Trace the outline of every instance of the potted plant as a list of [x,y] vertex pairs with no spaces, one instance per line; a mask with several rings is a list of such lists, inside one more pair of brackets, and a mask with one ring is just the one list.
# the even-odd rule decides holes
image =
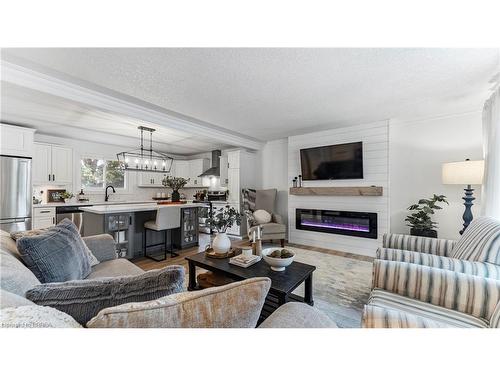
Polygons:
[[187,179],[180,177],[174,177],[168,176],[162,180],[162,182],[163,186],[168,187],[172,189],[172,202],[177,202],[180,200],[180,196],[179,189],[183,188],[189,181],[191,179]]
[[420,199],[417,204],[414,204],[408,207],[408,211],[414,211],[411,215],[407,216],[405,220],[410,228],[410,234],[413,235],[426,237],[437,238],[437,231],[433,228],[437,228],[436,222],[432,221],[431,217],[435,212],[435,210],[443,209],[436,204],[440,202],[449,204],[445,196],[443,195],[438,195],[434,194],[430,199]]
[[233,207],[228,205],[222,208],[221,208],[214,213],[211,217],[206,220],[206,224],[213,230],[218,232],[214,240],[212,246],[215,252],[222,254],[226,253],[230,250],[231,244],[230,240],[226,233],[227,229],[236,223],[237,225],[241,225],[241,214]]
[[74,195],[66,190],[62,194],[61,192],[60,196],[64,201],[65,203],[69,203],[74,196]]

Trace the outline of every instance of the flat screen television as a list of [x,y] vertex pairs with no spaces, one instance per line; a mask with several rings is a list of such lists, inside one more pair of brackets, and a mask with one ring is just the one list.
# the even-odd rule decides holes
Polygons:
[[302,180],[329,180],[352,179],[363,179],[363,161],[362,142],[349,143],[310,148],[300,150],[301,166]]

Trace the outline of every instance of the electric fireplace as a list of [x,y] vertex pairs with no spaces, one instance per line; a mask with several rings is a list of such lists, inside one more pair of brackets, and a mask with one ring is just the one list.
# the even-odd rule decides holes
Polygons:
[[377,213],[342,211],[305,209],[296,209],[296,229],[321,232],[376,239],[378,235],[377,230]]

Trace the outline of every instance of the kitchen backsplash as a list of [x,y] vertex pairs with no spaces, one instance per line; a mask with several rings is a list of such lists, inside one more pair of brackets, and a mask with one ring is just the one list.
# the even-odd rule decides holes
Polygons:
[[[109,201],[118,201],[129,200],[133,201],[142,200],[149,200],[156,196],[157,193],[166,193],[171,196],[171,189],[161,188],[136,188],[131,192],[121,192],[113,193],[109,189],[110,196]],[[47,189],[65,189],[72,192],[76,196],[80,191],[72,191],[70,186],[34,186],[33,188],[33,195],[37,198],[41,198],[43,203],[47,203]],[[90,202],[104,202],[104,192],[88,192],[84,190],[85,196],[88,198]],[[187,200],[193,200],[197,190],[203,190],[199,188],[187,188],[179,190],[181,194],[185,194]]]

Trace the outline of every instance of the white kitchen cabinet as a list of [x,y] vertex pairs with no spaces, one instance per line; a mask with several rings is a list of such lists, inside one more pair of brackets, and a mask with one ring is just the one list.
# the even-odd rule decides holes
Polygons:
[[43,208],[41,207],[35,207],[33,210],[33,222],[32,229],[41,229],[50,227],[55,226],[56,216],[56,212],[54,207]]
[[73,150],[69,148],[57,146],[52,146],[52,182],[55,182],[57,184],[71,184],[73,175]]
[[[243,150],[236,150],[227,153],[228,164],[227,175],[227,202],[242,214],[243,209],[241,189],[255,189],[256,185],[256,171],[255,167],[256,159],[255,154],[250,153]],[[243,218],[240,226],[234,225],[228,230],[228,234],[234,235],[242,237],[246,236],[246,222]]]
[[227,153],[228,168],[240,168],[240,155],[241,151],[239,150],[235,151],[231,151]]
[[163,179],[170,175],[170,173],[147,172],[136,172],[139,174],[138,179],[138,186],[141,187],[152,187],[156,188],[160,187],[164,187],[162,183]]
[[197,177],[210,167],[209,159],[204,158],[200,159],[188,160],[189,170],[189,175],[190,181],[188,185],[196,187],[202,187],[203,185],[202,181],[202,177]]
[[189,166],[189,161],[185,160],[177,160],[176,163],[174,176],[177,177],[189,178],[190,171]]
[[228,171],[227,197],[227,201],[233,203],[240,203],[240,169],[234,168],[229,168]]
[[0,142],[1,153],[4,155],[27,157],[33,157],[33,143],[35,130],[33,129],[4,124],[0,124]]
[[40,184],[49,183],[49,178],[52,179],[51,160],[52,160],[51,153],[52,149],[50,145],[42,144],[36,144],[35,142],[34,147],[32,166],[32,178],[34,184]]
[[228,160],[227,156],[221,156],[220,159],[220,185],[224,187],[228,187]]
[[47,144],[34,143],[32,176],[33,176],[33,184],[45,184],[56,185],[60,184],[64,185],[71,184],[73,179],[73,150],[70,148]]

